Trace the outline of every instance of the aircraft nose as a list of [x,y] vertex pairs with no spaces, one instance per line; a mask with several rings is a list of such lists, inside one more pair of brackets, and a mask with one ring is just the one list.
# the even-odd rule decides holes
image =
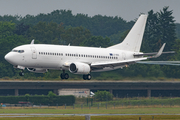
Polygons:
[[12,63],[13,57],[9,52],[8,54],[6,54],[4,58],[6,58],[4,59],[10,63]]
[[10,60],[9,59],[9,55],[7,53],[4,58],[5,58],[6,61]]

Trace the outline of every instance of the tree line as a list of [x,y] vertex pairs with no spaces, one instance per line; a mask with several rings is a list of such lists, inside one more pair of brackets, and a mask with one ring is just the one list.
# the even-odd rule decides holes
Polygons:
[[[124,39],[135,22],[136,20],[128,22],[124,20],[120,17],[112,17],[97,15],[90,17],[87,15],[82,14],[72,15],[72,12],[69,10],[56,10],[48,14],[40,14],[36,16],[28,15],[24,17],[18,16],[17,15],[13,16],[8,15],[0,16],[0,78],[6,78],[23,79],[17,75],[18,70],[13,69],[12,65],[11,65],[4,60],[5,54],[9,52],[13,48],[19,45],[30,44],[31,39],[35,39],[35,44],[39,43],[48,44],[59,44],[68,45],[68,44],[80,46],[99,47],[107,47],[120,42]],[[180,25],[175,23],[174,17],[172,15],[173,11],[167,9],[170,7],[165,7],[157,13],[152,10],[148,11],[148,18],[142,44],[141,51],[146,52],[155,52],[159,50],[163,43],[167,43],[164,51],[169,51],[173,50],[176,51],[176,55],[164,55],[155,60],[180,60],[180,54],[179,50],[180,42],[179,35],[180,37]],[[178,66],[170,66],[148,65],[142,65],[136,64],[129,67],[109,72],[99,73],[93,73],[94,79],[122,79],[126,77],[143,77],[157,78],[170,77],[176,78],[180,77],[180,72]],[[25,74],[24,79],[60,79],[59,77],[60,71],[51,71],[43,74],[37,74],[28,72],[28,74]],[[78,79],[82,77],[75,75],[71,75],[72,79]]]

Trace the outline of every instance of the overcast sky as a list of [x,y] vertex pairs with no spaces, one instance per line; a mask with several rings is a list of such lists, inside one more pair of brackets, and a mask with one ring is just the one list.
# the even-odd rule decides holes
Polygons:
[[54,10],[61,9],[72,10],[72,12],[75,16],[78,13],[88,14],[88,16],[93,16],[99,14],[109,16],[117,16],[121,17],[125,20],[129,21],[138,18],[139,14],[142,13],[146,13],[146,14],[152,9],[156,12],[158,12],[163,9],[164,6],[169,6],[169,10],[173,10],[173,16],[175,17],[176,23],[180,23],[180,0],[0,0],[0,14],[1,16],[6,15],[19,15],[24,16],[28,14],[33,15],[37,15],[41,13],[45,13],[46,14],[51,12]]

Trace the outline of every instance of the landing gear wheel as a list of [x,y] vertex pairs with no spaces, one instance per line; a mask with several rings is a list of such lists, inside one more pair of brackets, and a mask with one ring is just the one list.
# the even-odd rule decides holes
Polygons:
[[69,77],[68,73],[65,73],[64,75],[64,79],[68,79]]
[[60,74],[61,79],[68,79],[69,78],[69,74],[67,73],[61,73],[61,76]]
[[20,71],[22,72],[19,72],[20,77],[21,76],[24,76],[24,72]]
[[90,74],[87,75],[87,80],[90,80],[92,78]]
[[86,80],[87,80],[87,76],[85,75],[83,75],[83,79]]
[[86,74],[88,75],[83,75],[83,79],[86,80],[90,80],[92,78],[91,75],[92,74]]
[[63,78],[64,80],[64,74],[62,72],[60,76],[62,80]]

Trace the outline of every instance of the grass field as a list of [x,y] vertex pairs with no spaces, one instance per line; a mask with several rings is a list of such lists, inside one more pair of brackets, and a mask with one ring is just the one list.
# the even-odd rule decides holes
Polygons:
[[[10,107],[0,108],[0,120],[12,120],[10,119],[17,120],[64,120],[85,120],[85,116],[69,116],[65,115],[43,116],[33,116],[27,117],[29,115],[23,115],[26,117],[17,117],[16,115],[8,115],[10,116],[1,118],[2,116],[9,116],[7,115],[5,114],[34,114],[41,114],[39,113],[46,114],[144,114],[142,115],[132,115],[114,116],[91,116],[91,120],[139,120],[139,117],[141,117],[141,120],[180,120],[180,115],[174,115],[176,114],[180,114],[180,107],[178,106],[168,107],[170,106],[145,106],[137,107],[139,106],[127,107],[120,107],[114,108],[114,107],[106,109],[107,108],[102,108],[96,109],[98,108],[92,107],[90,110],[88,107],[82,108],[84,109],[78,108],[73,109],[72,107],[68,106],[66,109],[62,106],[57,108],[56,107],[44,108],[38,108],[14,107]],[[158,115],[145,115],[147,114],[160,114]],[[13,117],[11,116],[16,116],[16,117],[11,118]],[[151,118],[153,117],[154,119]]]
[[[142,120],[180,120],[180,116],[176,115],[152,115],[154,116],[150,115],[145,115],[137,116],[139,115],[135,116],[133,115],[131,116],[91,116],[91,120],[139,120],[140,117],[141,119]],[[14,120],[85,120],[85,117],[83,116],[64,116],[66,117],[61,116],[59,117],[22,117],[24,118],[20,117],[10,118],[11,117],[7,118],[0,118],[0,120],[9,120],[13,119]]]
[[99,108],[99,109],[92,107],[91,109],[87,108],[82,108],[84,109],[78,108],[75,109],[68,107],[65,109],[61,107],[57,108],[56,107],[48,108],[20,108],[22,107],[16,108],[9,108],[11,107],[1,108],[0,110],[0,114],[7,113],[22,113],[27,114],[34,113],[38,114],[36,113],[51,114],[49,113],[56,114],[180,114],[180,107],[178,106],[169,107],[163,106],[165,107],[153,106],[148,106],[144,107],[127,107],[107,108],[109,109],[103,108]]

